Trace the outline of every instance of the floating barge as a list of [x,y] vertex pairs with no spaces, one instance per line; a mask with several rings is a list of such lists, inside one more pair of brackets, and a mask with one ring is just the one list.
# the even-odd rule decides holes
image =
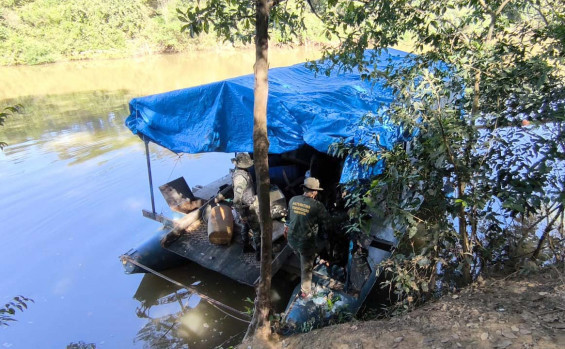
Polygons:
[[[232,242],[228,245],[218,245],[210,242],[205,219],[207,210],[218,193],[224,188],[224,192],[229,192],[231,183],[231,176],[225,176],[193,192],[195,196],[209,198],[204,205],[176,220],[146,210],[142,210],[143,216],[163,223],[163,227],[160,232],[136,248],[129,250],[122,258],[127,273],[147,272],[127,259],[133,259],[151,269],[159,271],[174,267],[189,260],[244,284],[253,286],[257,283],[260,273],[260,262],[256,260],[254,251],[243,253],[240,234],[234,234]],[[286,245],[283,237],[284,225],[281,221],[273,220],[273,249],[275,253],[272,266],[274,274],[278,271],[292,252]]]
[[[231,178],[229,174],[201,188],[190,188],[182,177],[161,186],[161,191],[172,211],[179,212],[179,208],[186,203],[199,203],[189,212],[185,210],[181,218],[172,219],[155,212],[154,198],[149,151],[149,142],[179,153],[196,154],[206,152],[236,153],[253,151],[253,98],[254,76],[248,75],[196,87],[133,99],[130,103],[130,114],[126,121],[127,127],[144,141],[146,148],[152,210],[143,210],[143,216],[163,223],[163,229],[145,243],[123,255],[122,260],[127,273],[145,272],[141,265],[153,270],[167,269],[189,260],[252,287],[259,281],[260,268],[254,252],[244,253],[239,232],[235,231],[230,245],[211,244],[207,230],[208,211],[219,193],[230,196]],[[336,72],[328,76],[317,76],[301,64],[289,67],[270,69],[269,75],[268,134],[270,143],[269,160],[271,182],[285,205],[291,197],[302,193],[301,184],[305,176],[310,175],[319,179],[324,190],[319,198],[335,215],[339,216],[340,183],[364,180],[382,171],[382,162],[371,168],[362,167],[353,159],[341,160],[328,155],[329,146],[340,141],[360,143],[370,147],[390,148],[396,143],[404,140],[400,128],[389,123],[360,127],[360,120],[368,113],[378,115],[391,98],[391,93],[378,82],[366,82],[359,72]],[[352,242],[344,236],[330,250],[342,255],[342,259],[316,265],[313,280],[318,291],[316,296],[305,302],[296,296],[298,287],[289,302],[284,318],[290,323],[303,323],[319,310],[320,297],[332,305],[329,313],[335,312],[340,306],[355,314],[377,280],[378,264],[392,253],[397,241],[390,227],[381,222],[374,224],[367,236]],[[299,275],[299,261],[283,238],[284,222],[273,220],[273,275],[282,268]],[[380,56],[382,61],[400,60],[406,53],[392,49]],[[321,324],[325,315],[318,315]]]

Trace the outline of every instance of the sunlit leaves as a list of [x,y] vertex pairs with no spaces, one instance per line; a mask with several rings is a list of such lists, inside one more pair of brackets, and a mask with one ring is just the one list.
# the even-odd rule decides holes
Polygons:
[[204,2],[194,2],[185,10],[177,9],[178,19],[184,23],[180,31],[188,32],[191,37],[196,37],[203,33],[209,33],[212,29],[216,35],[226,41],[234,42],[236,39],[244,43],[251,43],[253,38],[255,27],[255,2],[211,0]]
[[30,64],[39,64],[71,59],[75,60],[113,58],[132,56],[162,52],[178,52],[194,42],[183,36],[178,34],[179,23],[174,14],[174,4],[187,4],[190,0],[151,1],[145,0],[80,0],[64,1],[42,0],[18,0],[3,3],[0,7],[3,16],[11,19],[0,21],[0,64],[5,65]]
[[397,309],[405,310],[430,298],[434,295],[429,293],[434,290],[433,281],[435,278],[438,266],[443,266],[447,264],[443,259],[437,259],[431,260],[426,256],[410,254],[406,255],[398,253],[396,255],[382,263],[382,269],[387,277],[386,281],[381,283],[381,288],[388,288],[395,297],[391,297],[399,302],[397,305]]
[[[364,186],[364,190],[350,191],[363,196],[363,200],[353,200],[356,212],[368,211],[379,219],[393,219],[407,261],[422,252],[428,259],[441,258],[456,262],[449,265],[456,274],[490,261],[496,256],[489,249],[493,228],[501,226],[505,218],[545,214],[547,205],[563,205],[565,150],[565,69],[563,3],[516,1],[509,2],[406,0],[359,2],[329,1],[325,18],[327,35],[339,38],[339,47],[326,47],[324,65],[312,63],[312,69],[322,73],[329,67],[337,65],[345,69],[359,69],[366,78],[381,81],[394,92],[394,98],[387,111],[388,116],[411,132],[418,129],[416,137],[405,147],[399,146],[391,150],[375,150],[343,142],[335,146],[334,155],[351,156],[367,164],[379,159],[387,159],[383,174],[367,183],[351,183],[355,188]],[[389,265],[399,294],[412,294],[415,279],[409,279],[417,270],[404,259]],[[417,55],[407,57],[403,62],[377,61],[378,54],[409,37],[409,45]],[[503,241],[509,238],[501,227],[496,233]],[[377,54],[370,57],[363,55],[367,48],[375,49]],[[373,71],[375,64],[384,68]]]
[[[180,29],[188,33],[192,38],[204,33],[214,32],[218,38],[234,43],[250,44],[254,41],[256,20],[255,15],[255,1],[235,0],[209,0],[194,3],[185,9],[177,9],[178,19],[185,24]],[[270,12],[269,27],[271,34],[278,34],[280,42],[288,42],[297,37],[305,29],[304,14],[306,7],[306,1],[274,1]]]

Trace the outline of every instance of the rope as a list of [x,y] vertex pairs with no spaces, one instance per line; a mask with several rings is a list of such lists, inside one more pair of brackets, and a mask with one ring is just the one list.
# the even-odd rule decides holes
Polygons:
[[[180,154],[176,154],[177,156],[174,162],[174,165],[170,172],[170,173],[166,181],[169,182],[177,166],[181,159],[183,154],[182,153]],[[163,206],[161,206],[161,214],[163,211]],[[167,208],[169,207],[167,204]]]
[[238,336],[246,332],[246,330],[242,331],[238,333],[237,333],[226,340],[219,345],[214,348],[223,348],[223,345],[228,342],[230,341],[237,336]]
[[168,181],[169,181],[173,174],[177,166],[181,159],[183,154],[177,154],[176,153],[177,157],[175,160],[174,165],[171,171],[167,180]]
[[242,319],[233,315],[228,313],[221,308],[227,309],[237,314],[246,318],[250,318],[249,314],[240,311],[218,301],[197,291],[195,288],[181,283],[166,276],[138,262],[127,256],[121,256],[122,261],[126,261],[133,264],[178,286],[184,288],[197,295],[214,307],[223,313],[233,318],[243,322],[250,323],[250,321],[246,319]]

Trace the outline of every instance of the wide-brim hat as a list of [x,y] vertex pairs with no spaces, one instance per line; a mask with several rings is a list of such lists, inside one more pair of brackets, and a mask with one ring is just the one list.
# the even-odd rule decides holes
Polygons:
[[320,187],[320,183],[319,180],[313,177],[309,177],[304,180],[303,187],[307,188],[311,190],[321,191],[324,190]]
[[232,163],[239,168],[246,169],[252,167],[254,163],[249,154],[247,153],[238,153],[235,158],[231,159]]

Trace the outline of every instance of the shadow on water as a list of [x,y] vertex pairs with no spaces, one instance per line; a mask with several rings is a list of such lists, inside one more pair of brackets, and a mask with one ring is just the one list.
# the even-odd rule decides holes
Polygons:
[[[136,335],[135,342],[141,342],[152,348],[199,348],[228,347],[240,343],[247,328],[247,323],[237,320],[201,299],[199,295],[177,286],[157,276],[146,273],[133,297],[140,302],[135,314],[140,318],[148,320]],[[207,296],[220,301],[233,308],[243,311],[249,311],[254,305],[249,301],[255,298],[255,291],[250,287],[238,283],[219,274],[212,272],[192,263],[162,273],[168,277],[187,285],[195,287],[198,291]],[[296,282],[290,276],[281,271],[273,280],[272,297],[275,311],[283,311],[291,292]]]
[[[138,332],[134,341],[152,348],[207,348],[237,344],[242,338],[247,324],[231,317],[201,299],[199,295],[177,286],[157,276],[146,273],[133,297],[140,302],[135,314],[141,319],[145,319],[146,323]],[[253,296],[253,290],[205,269],[195,264],[191,264],[163,272],[166,276],[185,284],[193,286],[201,293],[218,300],[236,309],[245,310],[245,299]]]

